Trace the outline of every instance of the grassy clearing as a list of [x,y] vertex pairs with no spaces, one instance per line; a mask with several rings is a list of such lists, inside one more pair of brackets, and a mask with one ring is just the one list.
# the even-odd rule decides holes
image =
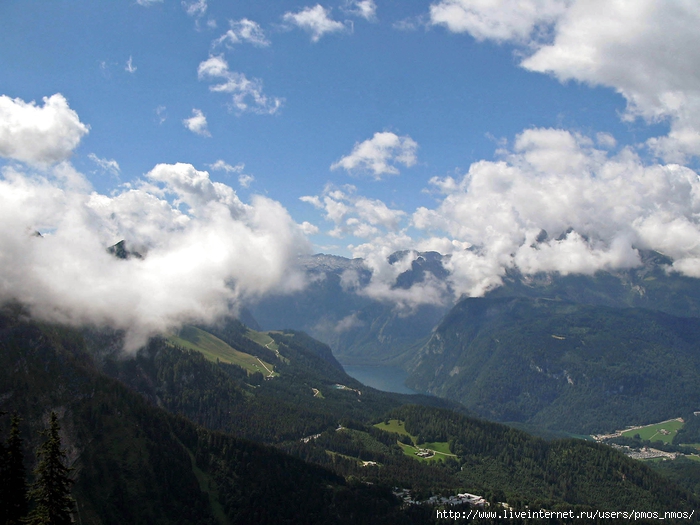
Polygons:
[[171,343],[178,346],[200,352],[209,360],[215,362],[218,360],[225,363],[237,365],[247,370],[249,373],[260,372],[265,376],[269,376],[271,371],[273,376],[279,375],[274,369],[273,365],[267,363],[252,355],[238,351],[227,344],[223,341],[209,333],[195,327],[187,326],[181,329],[177,335],[170,336],[166,339]]
[[632,429],[622,432],[623,436],[632,438],[638,434],[642,440],[659,441],[670,444],[677,433],[679,429],[683,427],[684,423],[676,419],[645,426],[640,428]]
[[[416,447],[416,438],[407,432],[402,421],[394,419],[387,422],[381,422],[374,425],[378,429],[403,435],[409,436],[413,442],[413,446],[399,442],[398,443],[405,455],[412,457],[414,459],[425,462],[434,461],[444,461],[447,456],[457,457],[449,451],[449,443],[445,442],[440,442],[424,443]],[[420,457],[415,454],[421,449],[431,450],[435,452],[434,456],[427,458]]]
[[260,345],[276,352],[278,351],[278,346],[274,339],[265,332],[259,332],[249,329],[245,334],[248,339],[250,339]]
[[402,435],[406,435],[411,436],[405,429],[404,424],[401,420],[393,419],[386,422],[382,422],[375,425],[375,427],[385,431],[390,432],[396,433]]
[[420,447],[433,450],[441,454],[456,457],[455,455],[450,452],[449,447],[449,443],[445,442],[434,442],[430,443],[425,443]]

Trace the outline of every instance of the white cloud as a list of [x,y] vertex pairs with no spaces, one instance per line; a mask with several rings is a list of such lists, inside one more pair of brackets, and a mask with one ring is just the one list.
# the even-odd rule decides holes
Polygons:
[[330,11],[318,4],[313,7],[307,7],[296,13],[288,12],[283,15],[283,20],[304,30],[311,34],[312,42],[316,42],[325,34],[347,30],[343,23],[333,20],[330,16]]
[[650,139],[647,144],[653,153],[669,162],[685,163],[689,156],[700,156],[700,76],[697,65],[700,61],[700,4],[692,1],[662,0],[640,0],[633,2],[611,2],[603,0],[443,0],[431,6],[431,23],[444,25],[452,32],[468,32],[479,40],[492,39],[501,42],[509,40],[522,44],[525,57],[521,65],[530,71],[551,74],[563,82],[570,80],[611,87],[625,98],[628,107],[623,117],[627,120],[642,118],[649,122],[668,121],[671,130],[667,135]]
[[392,25],[393,28],[400,31],[414,31],[421,27],[425,27],[427,24],[425,16],[416,16],[414,17],[410,17],[394,22]]
[[696,29],[700,23],[700,4],[693,2],[678,2],[671,0],[642,0],[632,3],[586,2],[576,1],[557,24],[554,42],[549,45],[543,46],[523,62],[523,67],[533,71],[551,73],[562,81],[573,79],[595,85],[611,86],[627,99],[627,119],[641,117],[650,121],[669,119],[672,131],[666,136],[651,140],[649,144],[653,151],[671,161],[683,162],[687,155],[700,155],[700,76],[696,67],[700,58],[700,35]]
[[130,73],[135,73],[137,69],[137,67],[133,65],[133,60],[132,56],[130,56],[125,66],[125,70]]
[[244,18],[237,21],[229,20],[230,29],[220,37],[213,42],[215,47],[222,44],[231,45],[247,42],[260,47],[265,47],[270,45],[270,41],[266,38],[265,34],[260,25],[253,21]]
[[243,188],[248,188],[255,180],[255,179],[252,175],[246,174],[240,174],[238,178],[239,185]]
[[40,107],[33,102],[27,103],[18,98],[14,99],[0,94],[0,156],[37,165],[49,165],[68,159],[84,135],[88,133],[89,127],[81,122],[76,112],[70,108],[66,99],[59,93],[43,99],[44,105]]
[[154,4],[163,2],[163,0],[136,0],[136,4],[146,7],[148,7]]
[[372,139],[356,144],[351,154],[342,158],[331,166],[331,169],[343,168],[348,171],[370,171],[376,180],[381,179],[383,175],[398,175],[399,171],[394,164],[402,164],[407,167],[413,166],[417,161],[416,157],[417,143],[408,136],[400,137],[390,132],[376,132]]
[[498,41],[512,40],[523,41],[529,37],[539,24],[550,24],[564,13],[571,0],[442,0],[430,6],[430,13],[431,23],[435,25],[444,25],[452,32],[467,32],[480,41],[487,39],[492,39]]
[[256,179],[251,175],[243,173],[245,166],[242,162],[234,166],[230,165],[222,160],[218,160],[213,164],[208,165],[212,170],[219,171],[224,171],[229,174],[232,173],[238,173],[238,179],[239,185],[243,188],[248,188]]
[[90,153],[87,157],[95,163],[104,171],[118,177],[120,172],[120,167],[116,160],[112,159],[100,158],[96,155],[94,153]]
[[190,16],[200,17],[204,15],[208,7],[207,0],[197,0],[187,1],[183,0],[182,5],[185,9],[186,13]]
[[318,233],[320,231],[318,227],[312,224],[307,221],[304,221],[300,226],[305,235],[314,235]]
[[224,171],[227,173],[241,173],[245,166],[243,163],[240,163],[235,166],[233,166],[220,159],[214,163],[208,165],[212,170],[217,171]]
[[210,86],[210,91],[232,94],[232,108],[239,112],[251,112],[261,114],[275,114],[283,104],[283,99],[264,95],[262,81],[258,79],[249,79],[242,73],[230,71],[228,64],[222,55],[217,56],[210,56],[207,60],[200,63],[198,69],[198,79],[223,80],[222,83]]
[[[95,193],[83,177],[81,184],[67,184],[64,164],[40,177],[5,166],[0,177],[0,304],[13,300],[22,301],[36,318],[75,325],[92,324],[126,330],[126,346],[131,351],[145,343],[148,337],[178,327],[183,323],[210,322],[236,309],[243,301],[271,291],[297,289],[304,282],[292,265],[300,253],[309,250],[301,226],[294,223],[280,203],[256,195],[248,205],[240,201],[231,187],[211,181],[206,173],[186,164],[160,165],[147,174],[147,182],[128,187],[110,196]],[[109,254],[105,248],[122,239],[145,257],[120,260]],[[43,238],[31,235],[36,229],[44,233]]]
[[399,230],[401,222],[407,214],[403,211],[389,208],[383,201],[355,195],[356,189],[352,186],[345,186],[342,191],[328,185],[321,196],[304,196],[299,199],[303,202],[308,203],[325,212],[325,219],[333,223],[335,227],[328,233],[332,236],[342,238],[349,235],[361,238],[369,238],[377,236],[381,229],[393,232]]
[[192,132],[201,136],[210,137],[211,135],[207,127],[208,124],[205,116],[201,110],[197,109],[192,109],[192,117],[183,120],[183,125]]
[[376,21],[376,13],[377,7],[374,0],[349,0],[346,4],[344,10],[348,13],[361,17],[369,21]]
[[675,259],[674,268],[692,274],[688,269],[700,256],[700,182],[697,172],[678,165],[645,165],[631,149],[625,148],[613,156],[604,150],[596,149],[589,138],[562,130],[529,129],[516,138],[513,150],[498,161],[480,161],[473,164],[462,179],[433,179],[433,184],[446,194],[436,209],[419,208],[413,215],[412,225],[436,237],[435,243],[449,249],[448,243],[456,244],[450,260],[451,283],[458,294],[479,295],[500,283],[506,269],[516,267],[526,274],[539,272],[592,273],[598,270],[631,267],[640,263],[636,249],[654,249]]
[[167,118],[166,106],[161,106],[157,107],[155,111],[157,120],[159,124],[163,124]]
[[[390,233],[358,246],[352,247],[352,256],[362,258],[364,264],[372,273],[369,283],[362,287],[356,287],[355,292],[372,298],[376,300],[393,303],[399,312],[412,312],[421,305],[442,305],[447,303],[451,298],[448,282],[438,280],[428,271],[421,282],[414,283],[410,288],[396,287],[396,282],[399,276],[412,268],[413,263],[419,257],[419,253],[414,250],[407,250],[405,246],[409,246],[415,242],[404,233]],[[403,256],[395,260],[397,251],[404,251]]]

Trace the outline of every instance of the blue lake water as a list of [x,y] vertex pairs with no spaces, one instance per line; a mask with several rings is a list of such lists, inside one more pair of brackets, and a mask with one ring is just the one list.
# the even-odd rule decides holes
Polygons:
[[368,386],[382,391],[406,394],[414,394],[417,393],[403,384],[408,376],[407,372],[398,367],[384,366],[355,365],[342,365],[347,374]]

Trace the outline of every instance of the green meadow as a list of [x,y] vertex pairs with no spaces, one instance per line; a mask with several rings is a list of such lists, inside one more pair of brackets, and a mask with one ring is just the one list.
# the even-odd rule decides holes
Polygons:
[[642,440],[648,440],[652,442],[659,441],[670,444],[677,433],[679,429],[683,427],[684,423],[676,419],[654,424],[638,428],[629,430],[622,432],[623,436],[632,438],[638,434]]
[[252,355],[236,350],[222,340],[203,330],[190,326],[185,326],[175,335],[171,335],[167,339],[171,344],[202,353],[208,360],[237,365],[245,369],[250,373],[260,372],[266,377],[270,375],[276,376],[280,375],[274,371],[274,366]]

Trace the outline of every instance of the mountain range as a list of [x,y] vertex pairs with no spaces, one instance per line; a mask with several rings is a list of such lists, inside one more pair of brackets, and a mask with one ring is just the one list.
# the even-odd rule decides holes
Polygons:
[[[155,338],[133,355],[123,354],[123,331],[94,327],[71,327],[33,321],[22,304],[6,304],[0,313],[0,411],[20,414],[27,469],[34,468],[33,452],[51,411],[59,415],[62,441],[74,477],[75,521],[82,523],[438,523],[436,509],[466,509],[479,500],[493,509],[614,510],[630,505],[634,508],[690,511],[700,503],[699,463],[683,458],[652,467],[609,446],[582,439],[541,439],[514,427],[554,436],[603,432],[683,415],[687,424],[673,442],[692,443],[700,433],[694,414],[700,386],[700,285],[669,271],[667,258],[648,251],[637,268],[591,275],[504,275],[504,284],[483,296],[403,309],[361,291],[373,278],[361,261],[318,255],[302,261],[310,284],[302,291],[257,302],[214,325],[189,325]],[[407,395],[377,391],[346,375],[341,362],[402,366],[409,374],[408,385],[426,395]],[[449,287],[449,261],[435,253],[398,253],[389,262],[413,258],[394,284],[405,291],[429,278]],[[7,435],[9,420],[0,417],[0,436]],[[471,500],[457,498],[457,493],[477,495]],[[116,248],[116,257],[136,255]]]
[[[591,275],[523,274],[513,269],[504,275],[502,284],[480,297],[465,297],[455,303],[423,304],[409,311],[363,292],[372,275],[359,261],[318,254],[303,261],[311,285],[292,295],[270,297],[251,306],[250,311],[263,328],[287,327],[305,331],[331,346],[336,357],[345,364],[398,365],[409,373],[407,384],[414,390],[455,400],[482,416],[499,421],[527,423],[537,427],[579,433],[610,431],[629,425],[658,421],[700,409],[697,325],[700,314],[700,281],[672,272],[670,259],[657,252],[640,250],[640,264],[635,268],[597,272]],[[449,258],[432,252],[412,254],[412,265],[396,279],[395,287],[409,288],[429,278],[445,283],[445,289],[450,289]],[[358,277],[356,287],[350,290],[344,283],[348,272]],[[406,256],[402,251],[388,258],[390,263]]]

